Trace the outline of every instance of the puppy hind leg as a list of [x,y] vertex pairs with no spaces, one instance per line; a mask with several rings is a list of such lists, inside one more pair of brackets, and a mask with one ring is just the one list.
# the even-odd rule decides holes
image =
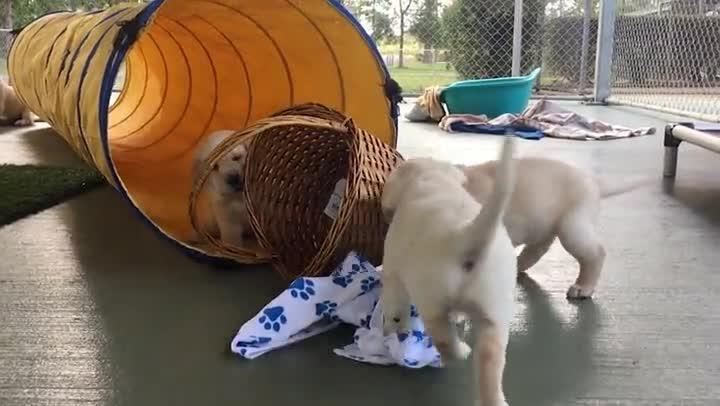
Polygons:
[[518,256],[517,261],[517,273],[523,273],[536,264],[549,249],[555,240],[555,236],[551,237],[538,243],[526,245]]
[[471,352],[471,348],[464,342],[460,339],[455,318],[451,317],[450,313],[436,303],[432,303],[425,298],[424,300],[418,299],[416,305],[420,315],[425,325],[427,333],[431,336],[434,345],[440,354],[444,363],[455,360],[463,360],[467,358]]
[[474,355],[476,383],[475,406],[507,406],[505,399],[502,382],[506,358],[506,350],[508,338],[507,332],[504,332],[494,324],[478,323],[476,336],[475,357]]
[[601,242],[593,223],[579,216],[570,216],[562,224],[558,235],[562,245],[579,263],[580,268],[578,276],[574,284],[568,289],[567,297],[573,299],[582,299],[591,297],[594,291],[601,274],[606,254],[606,250]]

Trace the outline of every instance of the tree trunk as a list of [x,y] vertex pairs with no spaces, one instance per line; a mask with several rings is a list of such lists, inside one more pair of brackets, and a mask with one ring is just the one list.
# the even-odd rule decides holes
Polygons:
[[405,21],[405,17],[404,12],[401,11],[400,16],[400,22],[399,51],[399,58],[398,67],[403,69],[404,65],[404,45]]

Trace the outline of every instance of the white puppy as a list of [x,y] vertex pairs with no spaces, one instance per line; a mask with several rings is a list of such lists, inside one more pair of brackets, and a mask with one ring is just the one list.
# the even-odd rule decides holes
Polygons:
[[[212,169],[212,172],[206,184],[206,189],[209,193],[213,215],[217,228],[216,237],[231,245],[242,246],[244,241],[252,237],[246,206],[246,202],[244,194],[244,169],[247,153],[246,146],[242,144],[237,146],[221,158]],[[208,135],[195,152],[193,172],[195,181],[197,181],[204,162],[216,147],[236,131],[230,130],[219,130]]]
[[385,241],[383,264],[383,280],[382,303],[384,311],[384,327],[386,334],[407,329],[411,302],[415,304],[444,362],[468,357],[470,349],[460,338],[451,314],[463,313],[470,317],[476,330],[475,360],[477,375],[477,405],[496,406],[505,404],[502,381],[510,323],[513,316],[516,278],[516,260],[513,246],[501,221],[514,181],[512,162],[514,139],[507,137],[503,147],[501,162],[494,190],[483,206],[464,189],[466,178],[462,170],[449,163],[425,158],[408,160],[391,173],[384,187],[382,205],[385,215],[392,218]]
[[[579,276],[566,293],[568,298],[586,298],[592,295],[600,276],[606,253],[596,229],[600,199],[628,191],[637,186],[636,182],[613,189],[575,167],[559,161],[541,158],[520,158],[515,160],[517,179],[507,211],[504,216],[504,222],[514,246],[525,245],[517,258],[518,272],[524,272],[535,264],[549,249],[557,236],[567,251],[580,263]],[[466,188],[480,203],[492,197],[493,183],[497,178],[499,161],[492,161],[480,165],[468,166],[459,166],[465,173],[468,179]]]

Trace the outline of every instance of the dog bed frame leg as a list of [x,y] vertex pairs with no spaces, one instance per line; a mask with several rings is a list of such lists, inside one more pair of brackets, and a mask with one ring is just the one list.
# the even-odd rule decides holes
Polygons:
[[665,127],[664,138],[664,153],[663,176],[667,178],[672,178],[676,177],[678,156],[678,148],[682,141],[681,139],[677,138],[673,135],[673,129],[678,125],[682,125],[688,127],[693,128],[693,123],[680,123],[678,124],[670,124]]

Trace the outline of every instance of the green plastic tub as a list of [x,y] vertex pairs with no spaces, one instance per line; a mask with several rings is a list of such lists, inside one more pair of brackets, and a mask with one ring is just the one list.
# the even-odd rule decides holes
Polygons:
[[491,119],[505,113],[520,114],[528,105],[534,83],[541,70],[539,67],[526,76],[486,79],[470,80],[455,82],[441,91],[440,100],[445,103],[449,114],[463,114],[486,115]]

